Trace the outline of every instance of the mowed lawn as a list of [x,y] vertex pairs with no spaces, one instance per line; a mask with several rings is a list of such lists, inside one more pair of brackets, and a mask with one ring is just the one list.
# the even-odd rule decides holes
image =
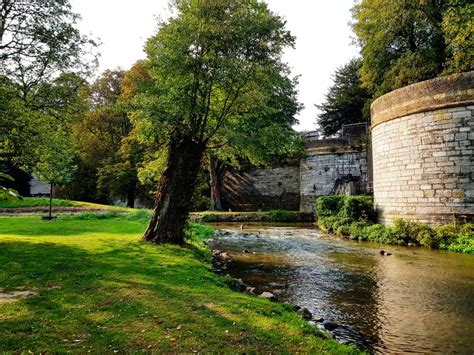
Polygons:
[[187,248],[153,245],[139,241],[146,224],[145,220],[135,220],[123,216],[107,219],[80,219],[76,217],[66,217],[53,221],[43,221],[38,217],[0,218],[0,288],[3,295],[21,291],[34,293],[26,297],[0,300],[0,352],[21,352],[30,350],[34,352],[120,352],[140,351],[185,352],[307,352],[356,353],[354,349],[324,338],[286,305],[231,291],[226,284],[226,279],[211,273],[209,263],[209,252],[198,240],[204,235],[210,235],[210,230],[196,225],[192,230],[194,245]]

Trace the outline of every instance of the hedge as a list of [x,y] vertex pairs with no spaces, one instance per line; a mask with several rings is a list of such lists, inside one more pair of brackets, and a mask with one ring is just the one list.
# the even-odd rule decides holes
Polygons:
[[316,202],[317,225],[324,231],[348,238],[357,240],[399,245],[416,245],[465,253],[474,254],[474,224],[468,223],[463,225],[453,224],[448,224],[432,227],[425,224],[400,219],[395,221],[393,226],[386,226],[375,223],[376,217],[372,198],[368,196],[320,196]]

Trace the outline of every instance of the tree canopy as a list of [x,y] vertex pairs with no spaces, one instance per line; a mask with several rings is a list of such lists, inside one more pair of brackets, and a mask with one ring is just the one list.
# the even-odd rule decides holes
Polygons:
[[363,86],[376,96],[380,95],[397,88],[441,75],[474,69],[474,4],[468,0],[362,0],[353,7],[353,29],[355,33],[357,42],[360,46],[362,55],[361,79]]
[[[158,33],[147,41],[148,67],[152,84],[135,100],[140,112],[134,115],[134,120],[168,146],[167,165],[160,182],[155,212],[144,239],[160,242],[182,243],[184,224],[203,155],[207,148],[232,136],[225,131],[236,133],[246,127],[253,132],[267,128],[276,114],[282,111],[282,101],[275,102],[275,95],[288,79],[289,69],[281,60],[283,49],[294,44],[294,39],[285,28],[285,22],[270,11],[265,3],[254,0],[244,2],[231,0],[219,1],[173,1],[175,16],[160,24]],[[294,100],[287,92],[284,97]]]
[[361,59],[352,59],[349,63],[337,69],[333,77],[333,84],[329,89],[325,98],[325,102],[320,105],[316,105],[321,112],[318,117],[318,122],[325,136],[330,136],[338,132],[344,124],[352,124],[356,123],[367,122],[369,115],[368,105],[371,101],[371,96],[367,89],[361,87],[359,72],[361,65]]

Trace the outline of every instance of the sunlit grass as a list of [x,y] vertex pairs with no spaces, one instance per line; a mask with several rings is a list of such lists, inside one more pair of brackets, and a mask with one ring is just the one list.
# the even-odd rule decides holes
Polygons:
[[[0,208],[7,208],[38,207],[49,206],[49,198],[38,198],[26,197],[20,200],[0,200]],[[55,207],[75,207],[98,208],[110,208],[111,206],[93,203],[76,201],[59,199],[53,199],[52,204]]]
[[317,331],[306,323],[286,305],[231,291],[227,286],[225,278],[212,274],[208,262],[210,254],[200,241],[212,232],[209,228],[195,225],[187,231],[192,244],[189,248],[153,245],[139,241],[146,224],[146,219],[123,216],[105,219],[84,219],[69,217],[51,221],[43,221],[37,217],[0,218],[0,291],[29,290],[38,294],[8,303],[0,303],[0,351],[27,352],[64,352],[68,351],[101,353],[117,351],[124,352],[138,351],[175,352],[205,351],[210,352],[326,352],[335,353],[356,352],[353,349],[317,336]]

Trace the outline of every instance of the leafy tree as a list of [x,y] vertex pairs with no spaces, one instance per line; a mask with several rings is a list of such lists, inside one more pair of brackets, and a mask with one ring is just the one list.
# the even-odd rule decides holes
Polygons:
[[363,62],[361,69],[361,79],[364,86],[377,96],[392,90],[409,84],[428,79],[447,73],[473,69],[472,53],[473,19],[473,6],[470,0],[361,0],[353,9],[353,28],[362,51]]
[[0,185],[0,200],[13,200],[20,199],[21,197],[19,193],[15,190],[9,187],[2,186],[4,185],[4,181],[10,181],[10,182],[14,181],[14,178],[7,174],[3,173],[0,172],[0,183],[2,183],[2,185]]
[[75,70],[81,73],[89,72],[96,62],[92,49],[96,46],[95,42],[80,34],[76,26],[79,16],[72,11],[68,0],[48,1],[27,1],[3,0],[0,5],[0,73],[6,76],[18,85],[23,100],[34,103],[36,99],[36,87],[41,84],[50,81],[60,73]]
[[324,136],[330,136],[338,132],[344,124],[350,124],[366,122],[370,115],[368,107],[371,101],[371,96],[367,90],[361,87],[359,72],[362,62],[358,59],[352,59],[349,63],[337,69],[333,78],[333,84],[326,95],[324,103],[316,106],[321,112],[318,118],[318,123],[322,129]]
[[[79,180],[70,185],[81,185],[94,186],[93,191],[97,200],[109,200],[126,196],[128,207],[133,207],[137,194],[138,184],[137,167],[142,155],[141,146],[132,131],[132,124],[125,110],[121,105],[126,101],[126,97],[122,95],[122,86],[126,73],[121,70],[107,70],[91,85],[89,97],[92,104],[91,108],[73,128],[73,137],[79,158],[80,170],[92,172],[85,180],[83,174],[78,175]],[[130,92],[131,88],[126,88]],[[76,186],[72,188],[78,190]]]
[[210,194],[211,198],[210,205],[210,210],[222,210],[221,196],[221,180],[228,167],[239,168],[243,164],[259,167],[271,165],[278,162],[281,157],[300,157],[303,152],[302,142],[298,133],[292,129],[292,125],[297,123],[295,116],[302,106],[297,102],[297,78],[291,80],[283,76],[278,82],[271,87],[266,88],[271,96],[267,106],[256,106],[242,117],[219,131],[210,141],[206,155],[205,161],[210,177]]
[[[293,45],[294,39],[284,27],[284,21],[270,11],[265,3],[256,0],[244,1],[179,0],[172,3],[176,16],[160,24],[159,32],[148,40],[146,48],[149,62],[149,71],[152,81],[145,93],[140,95],[137,104],[141,106],[141,113],[137,115],[143,126],[149,128],[153,134],[167,144],[167,164],[160,180],[157,202],[149,225],[144,235],[145,240],[160,243],[184,244],[183,229],[186,221],[203,156],[211,141],[223,130],[238,126],[241,120],[250,119],[248,113],[258,110],[273,111],[272,88],[288,75],[287,66],[280,61],[284,47]],[[260,117],[256,115],[254,128],[259,126]]]
[[68,182],[71,179],[74,168],[73,164],[74,158],[74,153],[67,132],[57,128],[54,130],[50,130],[47,135],[44,136],[44,142],[36,149],[37,161],[33,169],[40,179],[41,180],[50,184],[50,196],[49,219],[52,219],[52,205],[53,189],[55,185],[61,186]]
[[451,54],[447,61],[446,66],[445,73],[454,73],[472,70],[474,66],[474,2],[466,0],[450,0],[448,3],[449,5],[445,11],[442,22],[442,26],[447,47],[447,52]]

